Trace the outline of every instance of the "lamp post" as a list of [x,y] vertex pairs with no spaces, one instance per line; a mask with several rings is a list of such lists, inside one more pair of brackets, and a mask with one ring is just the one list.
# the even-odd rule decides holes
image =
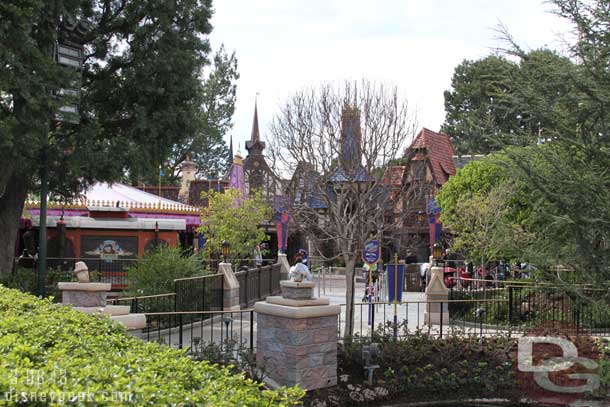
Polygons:
[[[55,95],[62,103],[53,118],[58,123],[78,125],[80,121],[79,108],[78,104],[80,97],[80,74],[84,62],[83,52],[85,36],[89,30],[89,24],[85,21],[77,22],[69,18],[64,18],[59,27],[58,40],[52,50],[52,55],[56,63],[66,69],[73,70],[78,73],[67,87],[58,90]],[[48,119],[45,119],[45,125],[41,137],[42,146],[40,154],[40,213],[38,267],[38,292],[40,297],[45,297],[45,282],[47,247],[47,215],[49,140],[48,129]]]
[[433,245],[433,256],[432,256],[436,267],[441,265],[442,253],[442,248],[441,246],[438,242]]
[[227,240],[223,240],[221,244],[221,253],[223,257],[223,262],[225,262],[226,263],[230,253],[230,244]]
[[416,215],[416,221],[418,225],[422,225],[424,223],[425,217],[424,213],[422,211],[418,211]]

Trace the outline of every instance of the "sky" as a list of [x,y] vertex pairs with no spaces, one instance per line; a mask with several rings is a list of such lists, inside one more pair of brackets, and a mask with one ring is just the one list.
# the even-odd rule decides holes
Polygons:
[[454,68],[465,59],[479,59],[504,46],[495,30],[501,22],[524,49],[533,49],[545,46],[560,50],[565,49],[565,38],[569,38],[571,27],[563,20],[551,13],[552,5],[536,0],[254,0],[215,0],[214,5],[215,13],[212,19],[214,29],[209,41],[215,50],[223,43],[227,50],[236,52],[240,77],[237,84],[237,99],[233,130],[234,150],[246,154],[244,143],[250,137],[255,99],[257,97],[261,138],[269,137],[268,128],[280,105],[298,90],[326,83],[366,79],[396,86],[416,114],[418,126],[437,131],[445,119],[443,91],[449,89]]

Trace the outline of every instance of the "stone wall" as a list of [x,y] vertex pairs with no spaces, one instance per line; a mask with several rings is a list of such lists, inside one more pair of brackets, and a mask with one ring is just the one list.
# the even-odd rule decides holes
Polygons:
[[297,384],[306,389],[310,390],[337,385],[337,315],[297,319],[257,313],[257,366],[264,366],[266,375],[281,385],[291,386]]

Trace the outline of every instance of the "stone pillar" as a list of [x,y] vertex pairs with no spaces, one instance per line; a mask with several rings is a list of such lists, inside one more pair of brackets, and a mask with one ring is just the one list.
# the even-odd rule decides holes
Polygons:
[[[424,322],[429,325],[441,325],[439,324],[448,325],[449,323],[449,317],[448,302],[447,304],[449,291],[444,283],[444,267],[433,266],[430,270],[431,272],[431,277],[425,291],[426,295],[426,301],[431,301],[426,304],[424,315]],[[445,301],[442,305],[442,310],[441,307],[441,302]],[[432,260],[430,264],[434,264]]]
[[[296,384],[307,390],[317,389],[337,385],[337,346],[339,305],[329,305],[328,299],[304,298],[313,291],[314,283],[306,282],[300,283],[281,281],[284,296],[268,297],[266,301],[257,302],[254,308],[257,314],[257,366],[263,367],[266,374],[277,386],[292,386]],[[302,288],[304,293],[298,293],[298,288]]]
[[[141,329],[146,327],[146,318],[145,314],[130,314],[130,306],[126,306],[106,305],[106,297],[111,288],[111,283],[71,282],[59,282],[58,287],[62,294],[62,304],[71,306],[76,310],[90,314],[97,314],[106,315],[112,320],[116,321],[125,325],[127,329]],[[78,279],[83,279],[80,275]]]
[[228,311],[240,311],[240,301],[239,294],[240,288],[239,283],[232,270],[231,263],[219,263],[219,273],[223,274],[223,310]]
[[278,262],[281,266],[280,277],[280,281],[284,280],[288,280],[289,276],[290,266],[287,257],[288,256],[284,253],[278,253]]

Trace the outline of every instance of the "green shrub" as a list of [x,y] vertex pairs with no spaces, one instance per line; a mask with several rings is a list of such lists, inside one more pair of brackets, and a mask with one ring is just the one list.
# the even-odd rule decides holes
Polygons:
[[[21,291],[36,294],[38,294],[38,272],[36,268],[22,267],[16,267],[14,271],[8,274],[0,283],[8,287],[17,289]],[[45,285],[47,295],[57,296],[58,293],[56,287],[58,282],[71,281],[75,280],[72,271],[67,271],[63,270],[59,267],[48,268],[45,274]]]
[[[240,374],[231,374],[229,370],[206,362],[194,361],[185,356],[184,351],[175,350],[156,344],[143,342],[125,333],[123,327],[102,316],[91,316],[51,302],[0,286],[0,399],[0,405],[29,405],[34,406],[79,405],[112,406],[128,405],[141,406],[242,406],[297,405],[304,392],[296,388],[283,388],[276,391],[263,391],[259,385]],[[29,401],[22,402],[24,397],[29,397]]]
[[[517,340],[506,337],[484,338],[454,334],[449,334],[440,339],[419,332],[411,333],[406,340],[395,340],[391,326],[381,326],[375,333],[373,341],[380,344],[381,353],[372,363],[379,366],[374,372],[374,382],[372,386],[367,383],[367,375],[362,354],[364,346],[370,342],[370,338],[355,338],[349,343],[344,343],[339,352],[339,375],[342,379],[337,389],[328,391],[319,401],[336,398],[341,399],[341,405],[369,405],[382,400],[388,401],[395,399],[414,401],[430,400],[483,398],[487,397],[519,400],[523,393],[517,385],[513,363]],[[308,395],[308,401],[314,402],[312,395]]]
[[174,279],[202,275],[211,274],[211,271],[201,267],[201,262],[198,255],[183,257],[179,248],[163,247],[163,246],[155,250],[148,252],[141,261],[139,266],[133,266],[128,270],[129,286],[129,295],[138,296],[170,293],[174,291]]

